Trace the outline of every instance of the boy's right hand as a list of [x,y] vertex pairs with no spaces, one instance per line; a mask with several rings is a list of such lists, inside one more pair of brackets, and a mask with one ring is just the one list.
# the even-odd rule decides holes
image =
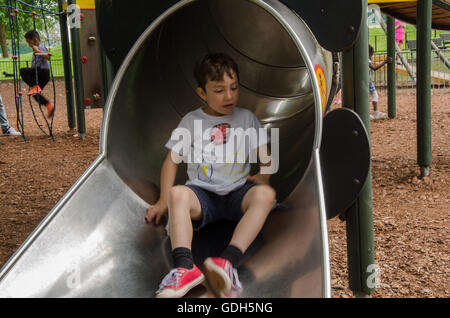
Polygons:
[[155,225],[159,225],[160,222],[162,217],[164,216],[167,211],[167,206],[162,203],[160,202],[162,201],[158,201],[155,205],[150,205],[147,210],[147,213],[145,218],[145,222],[148,223],[154,222]]

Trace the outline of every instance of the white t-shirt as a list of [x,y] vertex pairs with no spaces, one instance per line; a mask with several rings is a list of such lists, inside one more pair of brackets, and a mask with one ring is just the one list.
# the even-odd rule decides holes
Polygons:
[[194,185],[221,195],[225,195],[241,186],[245,183],[250,170],[250,163],[257,163],[256,151],[258,147],[268,143],[269,138],[264,132],[258,119],[251,111],[236,106],[230,114],[221,116],[214,116],[207,114],[200,108],[185,115],[180,122],[178,126],[172,133],[171,137],[165,146],[182,156],[182,160],[187,163],[187,172],[189,179],[185,185]]

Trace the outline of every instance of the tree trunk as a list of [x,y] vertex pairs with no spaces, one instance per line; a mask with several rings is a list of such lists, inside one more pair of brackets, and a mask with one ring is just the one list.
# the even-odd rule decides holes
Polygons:
[[6,36],[5,27],[3,23],[0,23],[0,42],[3,58],[8,58],[9,56],[7,48]]

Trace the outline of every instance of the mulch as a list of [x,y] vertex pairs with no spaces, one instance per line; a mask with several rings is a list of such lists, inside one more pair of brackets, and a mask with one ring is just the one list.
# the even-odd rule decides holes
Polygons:
[[[418,178],[420,173],[416,157],[416,99],[415,90],[397,90],[397,118],[371,122],[373,191],[373,206],[375,249],[375,260],[379,273],[379,285],[372,297],[450,297],[450,291],[450,223],[449,219],[450,205],[450,89],[434,89],[432,95],[432,163],[429,177],[422,179]],[[51,209],[98,155],[99,149],[99,136],[102,117],[102,109],[86,110],[86,138],[80,139],[76,131],[69,129],[67,123],[64,82],[56,81],[57,109],[55,115],[54,130],[55,142],[43,134],[36,125],[29,109],[28,99],[24,103],[24,123],[28,141],[24,142],[21,137],[0,137],[0,175],[0,267],[6,262]],[[336,218],[328,221],[333,297],[354,297],[348,286],[346,235],[345,223]],[[1,82],[0,90],[11,125],[16,126],[16,112],[14,102],[13,83]],[[386,93],[380,90],[379,110],[386,111]],[[53,98],[50,86],[43,91],[48,97]]]

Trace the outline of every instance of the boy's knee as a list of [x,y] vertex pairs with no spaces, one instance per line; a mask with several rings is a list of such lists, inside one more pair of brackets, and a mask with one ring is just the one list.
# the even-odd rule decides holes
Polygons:
[[169,192],[169,200],[173,202],[186,202],[188,199],[189,201],[189,190],[187,187],[178,185],[173,187],[172,187]]
[[268,205],[274,204],[273,203],[276,198],[276,193],[274,189],[271,186],[267,185],[257,185],[255,189],[255,196],[254,200],[258,201],[259,202],[263,202]]

